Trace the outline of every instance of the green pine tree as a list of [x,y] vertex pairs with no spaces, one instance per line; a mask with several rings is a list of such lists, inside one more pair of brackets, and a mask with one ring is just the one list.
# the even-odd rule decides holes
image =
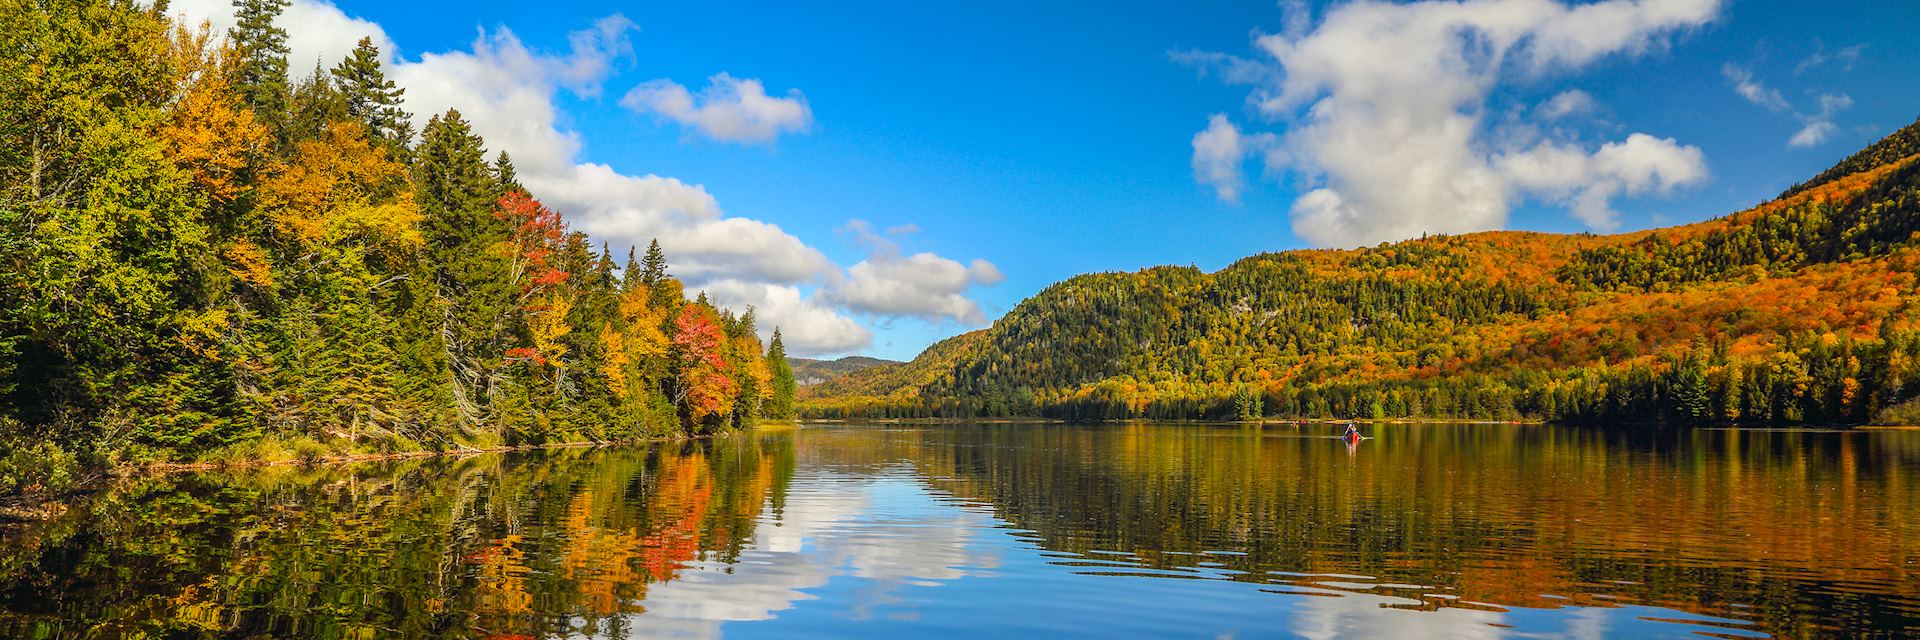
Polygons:
[[316,63],[312,73],[297,83],[292,91],[286,121],[280,128],[289,142],[320,139],[324,134],[328,125],[350,119],[348,112],[346,97],[329,75]]
[[620,287],[623,292],[631,290],[640,285],[641,277],[641,269],[637,261],[635,249],[630,247],[622,272]]
[[416,202],[422,215],[424,273],[433,284],[432,294],[442,310],[443,345],[456,383],[452,390],[467,420],[477,423],[485,414],[486,390],[499,386],[500,358],[509,345],[514,287],[509,281],[505,262],[489,249],[510,236],[507,224],[494,215],[495,199],[501,190],[486,160],[482,142],[456,110],[451,110],[430,120],[415,151],[413,167]]
[[771,376],[772,395],[764,409],[767,416],[776,419],[790,419],[795,417],[795,408],[797,387],[793,371],[787,357],[781,333],[777,326],[773,333],[766,355],[767,365]]
[[495,180],[502,192],[517,190],[526,191],[525,187],[517,180],[517,171],[508,153],[503,150],[497,154],[492,167],[492,172]]
[[289,89],[287,32],[275,25],[275,21],[290,4],[290,0],[234,0],[236,24],[228,34],[238,60],[236,89],[242,101],[268,122],[270,127],[284,125],[289,99]]
[[650,243],[640,270],[640,283],[650,287],[655,287],[668,278],[673,277],[667,272],[668,266],[667,261],[657,239],[652,239]]
[[378,48],[373,45],[371,38],[363,37],[352,52],[336,66],[330,72],[344,98],[347,116],[366,124],[370,135],[381,140],[392,154],[402,158],[413,135],[410,115],[401,107],[404,89],[398,88],[382,71]]

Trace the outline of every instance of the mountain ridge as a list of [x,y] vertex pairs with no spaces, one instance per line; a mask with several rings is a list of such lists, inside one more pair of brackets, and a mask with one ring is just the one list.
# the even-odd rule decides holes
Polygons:
[[787,358],[797,383],[801,387],[811,386],[842,375],[873,367],[904,364],[904,362],[873,357],[853,355],[831,360],[795,357]]
[[1920,121],[1867,147],[1771,201],[1698,223],[1606,235],[1503,230],[1423,238],[1352,249],[1311,249],[1254,254],[1212,273],[1176,266],[1077,275],[1051,285],[1015,306],[992,327],[900,367],[868,370],[857,382],[820,385],[802,404],[813,417],[1041,415],[1060,418],[1457,417],[1590,421],[1851,422],[1905,419],[1911,395],[1917,267],[1920,263]]

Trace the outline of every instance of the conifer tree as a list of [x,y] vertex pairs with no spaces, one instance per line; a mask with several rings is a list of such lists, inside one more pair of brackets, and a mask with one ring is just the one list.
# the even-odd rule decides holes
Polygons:
[[640,271],[640,283],[650,287],[656,287],[672,276],[667,272],[668,266],[667,261],[657,239],[652,239],[650,243]]
[[491,169],[496,183],[503,192],[516,191],[526,191],[525,187],[517,180],[517,171],[507,152],[503,150],[497,154]]
[[334,123],[349,120],[346,98],[340,91],[336,82],[316,63],[311,73],[295,84],[290,97],[285,121],[279,125],[283,137],[290,146],[304,140],[315,140],[323,137],[328,126]]
[[370,37],[363,37],[352,52],[329,72],[344,98],[346,115],[367,125],[369,135],[382,141],[391,155],[402,158],[413,135],[410,115],[401,106],[404,89],[398,88],[382,71],[378,48],[374,46]]
[[288,104],[289,89],[287,32],[273,23],[290,4],[290,0],[234,0],[236,24],[230,31],[229,39],[239,58],[236,88],[242,100],[266,121],[272,123],[284,123]]
[[485,159],[481,140],[455,109],[431,119],[414,154],[413,173],[416,198],[422,217],[424,275],[433,283],[432,295],[445,310],[443,321],[444,348],[458,384],[453,390],[470,420],[476,420],[486,401],[485,390],[495,386],[503,352],[508,348],[510,313],[517,293],[508,276],[505,260],[492,249],[508,240],[511,231],[504,220],[495,215],[495,195],[501,191]]
[[794,418],[797,387],[794,375],[787,357],[780,329],[776,327],[772,335],[765,359],[770,374],[772,395],[763,409],[768,417],[779,419],[789,419]]
[[622,277],[620,285],[622,292],[631,291],[640,286],[641,274],[641,269],[636,258],[635,248],[630,247],[622,272]]

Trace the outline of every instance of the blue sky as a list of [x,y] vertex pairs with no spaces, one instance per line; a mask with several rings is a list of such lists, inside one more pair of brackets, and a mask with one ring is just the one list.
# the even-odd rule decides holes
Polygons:
[[[906,359],[932,341],[990,320],[1046,285],[1076,274],[1178,263],[1216,269],[1250,253],[1371,241],[1381,234],[1458,222],[1447,201],[1397,227],[1369,218],[1391,203],[1428,203],[1430,194],[1394,194],[1393,172],[1427,167],[1320,162],[1308,156],[1339,151],[1294,138],[1307,130],[1381,130],[1355,113],[1433,112],[1397,93],[1359,94],[1336,88],[1374,71],[1343,67],[1370,47],[1420,59],[1413,37],[1350,41],[1326,26],[1346,3],[1315,3],[1306,11],[1272,2],[1066,2],[550,3],[530,11],[522,3],[339,1],[336,12],[374,24],[393,48],[409,98],[430,104],[445,72],[424,63],[435,53],[475,51],[477,38],[509,33],[536,59],[584,60],[570,35],[616,13],[634,25],[610,38],[584,91],[556,79],[550,92],[552,128],[573,141],[572,163],[598,163],[627,176],[656,175],[703,188],[724,215],[769,223],[832,262],[798,276],[703,271],[705,278],[772,283],[813,306],[814,315],[786,314],[794,324],[836,316],[870,332],[862,341],[815,340],[818,348]],[[1614,229],[1627,230],[1701,220],[1755,204],[1920,115],[1920,4],[1901,2],[1833,2],[1646,0],[1700,13],[1630,33],[1575,61],[1531,66],[1519,61],[1546,48],[1550,24],[1516,42],[1508,63],[1467,81],[1488,83],[1458,109],[1478,124],[1467,150],[1499,170],[1505,228],[1579,232],[1592,227],[1569,213],[1582,194],[1595,194]],[[697,95],[717,73],[761,82],[771,98],[804,101],[807,118],[769,135],[722,139],[655,109],[623,107],[623,97],[646,82],[667,81]],[[1343,55],[1321,71],[1331,80],[1270,110],[1254,103],[1285,90],[1279,77],[1312,75],[1310,55],[1282,61],[1254,41],[1265,33],[1300,43],[1319,35]],[[1218,113],[1240,138],[1228,161],[1240,178],[1233,200],[1196,174],[1196,139]],[[1296,200],[1317,189],[1343,196],[1356,220],[1342,231],[1295,226]],[[896,265],[902,275],[919,252],[935,255],[920,266],[965,270],[923,292],[916,278],[862,280],[855,264]],[[1240,58],[1253,81],[1178,51]],[[1572,89],[1573,115],[1548,119],[1542,105]],[[1603,148],[1645,135],[1622,169]],[[1817,144],[1789,145],[1812,122],[1829,122]],[[1309,113],[1322,100],[1340,115]],[[925,295],[924,305],[883,298]]]

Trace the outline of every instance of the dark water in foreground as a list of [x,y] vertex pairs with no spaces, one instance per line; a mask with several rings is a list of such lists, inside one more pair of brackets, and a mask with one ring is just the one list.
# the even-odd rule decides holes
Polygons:
[[55,521],[8,530],[0,544],[0,638],[233,637],[1005,637],[1709,637],[1920,636],[1920,433],[1680,431],[1627,435],[1542,426],[1384,426],[1356,447],[1288,427],[979,425],[808,428],[750,433],[714,442],[135,479],[91,497]]

